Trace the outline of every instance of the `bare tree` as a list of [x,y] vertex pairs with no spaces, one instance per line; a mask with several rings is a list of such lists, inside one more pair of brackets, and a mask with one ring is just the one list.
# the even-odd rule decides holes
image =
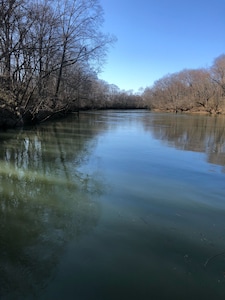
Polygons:
[[186,69],[177,73],[167,75],[155,82],[153,87],[145,89],[143,96],[148,103],[149,109],[157,109],[177,112],[181,111],[201,112],[214,113],[212,114],[225,112],[225,54],[215,59],[213,66],[209,69]]
[[100,62],[101,59],[104,58],[106,47],[113,39],[110,37],[101,33],[99,29],[103,21],[103,12],[98,0],[72,0],[74,1],[65,0],[62,5],[61,0],[58,4],[60,19],[59,36],[61,48],[60,47],[59,62],[59,67],[55,91],[54,104],[55,107],[59,96],[61,81],[62,83],[63,71],[69,66],[73,65],[75,66],[84,61],[93,67],[93,63]]
[[211,68],[211,75],[212,79],[215,84],[215,88],[214,101],[215,112],[222,113],[220,112],[225,112],[225,54],[224,54],[222,55],[221,55],[215,59],[213,64]]
[[[58,111],[74,107],[74,102],[81,103],[77,98],[87,99],[87,91],[91,90],[90,75],[96,73],[104,60],[108,45],[116,39],[106,34],[102,34],[101,27],[103,20],[103,12],[98,0],[66,0],[62,1],[56,0],[0,0],[0,7],[0,106],[3,107],[7,104],[11,111],[16,110],[16,112],[32,119],[37,119],[40,112],[45,110],[49,115]],[[8,91],[3,93],[3,89]]]

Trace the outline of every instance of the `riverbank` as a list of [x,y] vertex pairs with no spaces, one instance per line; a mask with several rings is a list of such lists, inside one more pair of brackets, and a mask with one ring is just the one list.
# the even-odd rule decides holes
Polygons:
[[72,111],[65,109],[60,109],[56,111],[52,110],[40,110],[37,114],[33,115],[32,115],[30,111],[18,112],[20,111],[14,111],[10,109],[6,108],[2,108],[1,110],[0,108],[0,130],[4,130],[12,128],[17,128],[26,126],[30,125],[34,125],[42,123],[48,120],[51,120],[60,118],[65,117],[70,114],[73,113],[79,114],[79,112],[77,111]]
[[146,107],[142,108],[143,107],[135,108],[137,107],[127,108],[122,106],[114,108],[108,107],[98,108],[100,107],[93,108],[89,108],[85,107],[73,109],[64,108],[56,110],[44,109],[46,110],[40,110],[34,115],[29,111],[24,112],[14,111],[5,108],[0,110],[0,130],[5,130],[15,128],[25,127],[31,125],[36,125],[48,121],[52,121],[57,119],[64,118],[72,114],[74,114],[79,117],[79,112],[85,111],[102,110],[116,110],[114,111],[123,110],[128,110],[126,111],[133,110],[148,110]]
[[223,110],[217,110],[219,111],[213,110],[176,110],[168,109],[164,109],[154,108],[156,109],[151,109],[152,112],[167,113],[180,113],[191,114],[208,115],[225,115],[225,111]]

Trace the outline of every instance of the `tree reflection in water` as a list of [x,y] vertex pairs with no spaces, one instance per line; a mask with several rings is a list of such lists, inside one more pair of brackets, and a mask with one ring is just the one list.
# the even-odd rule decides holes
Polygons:
[[[34,131],[29,130],[18,133],[6,133],[0,149],[0,271],[0,297],[14,297],[18,299],[35,294],[47,285],[51,278],[63,252],[66,244],[72,238],[79,238],[93,229],[96,225],[100,216],[100,207],[98,202],[94,200],[94,194],[100,194],[103,187],[97,178],[96,182],[85,174],[80,173],[76,170],[83,161],[88,158],[89,153],[95,145],[95,132],[91,131],[91,127],[86,121],[85,126],[77,121],[77,127],[71,128],[71,122],[58,122],[44,127],[40,127]],[[81,134],[85,131],[85,135]]]
[[182,150],[206,153],[208,162],[214,164],[221,165],[223,168],[223,172],[225,172],[225,116],[216,116],[192,115],[192,116],[185,114],[163,114],[151,114],[151,117],[145,118],[145,129],[151,131],[156,139],[159,139],[167,142],[171,146]]

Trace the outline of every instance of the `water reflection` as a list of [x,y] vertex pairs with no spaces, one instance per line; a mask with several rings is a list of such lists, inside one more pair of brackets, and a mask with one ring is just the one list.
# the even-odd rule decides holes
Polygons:
[[0,284],[0,299],[20,299],[35,297],[36,293],[46,286],[51,279],[67,242],[72,238],[78,239],[85,234],[90,232],[98,223],[101,211],[99,203],[95,199],[95,195],[102,193],[103,186],[99,180],[77,171],[80,164],[87,159],[89,154],[95,146],[95,137],[100,127],[92,130],[92,125],[82,120],[78,122],[57,122],[37,129],[18,132],[9,132],[2,134],[2,143],[0,149]]
[[214,117],[198,115],[195,116],[174,114],[151,114],[151,116],[145,118],[145,129],[151,131],[155,138],[165,141],[171,146],[181,150],[200,152],[206,153],[208,163],[217,164],[223,166],[223,171],[225,171],[225,116],[218,116]]
[[[194,294],[223,300],[224,292],[224,256],[219,256],[204,267],[205,260],[224,249],[224,174],[204,172],[208,165],[204,160],[204,156],[185,152],[190,151],[206,153],[209,160],[224,166],[224,118],[163,114],[154,114],[147,112],[107,112],[81,113],[80,121],[74,118],[15,133],[10,131],[1,134],[0,161],[0,299],[32,299],[41,295],[41,299],[115,299],[165,299],[170,291],[175,298],[190,299]],[[111,187],[106,189],[106,183]],[[195,164],[195,168],[188,167]]]

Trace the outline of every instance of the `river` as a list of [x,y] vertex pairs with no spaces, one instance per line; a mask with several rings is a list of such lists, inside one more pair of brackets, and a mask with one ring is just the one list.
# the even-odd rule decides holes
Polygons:
[[155,300],[168,299],[218,299],[224,299],[225,291],[225,117],[221,116],[214,117],[195,115],[154,113],[144,110],[122,111],[106,111],[82,112],[78,120],[76,114],[68,118],[21,130],[10,130],[0,133],[0,299],[51,299],[102,300],[151,299]]

